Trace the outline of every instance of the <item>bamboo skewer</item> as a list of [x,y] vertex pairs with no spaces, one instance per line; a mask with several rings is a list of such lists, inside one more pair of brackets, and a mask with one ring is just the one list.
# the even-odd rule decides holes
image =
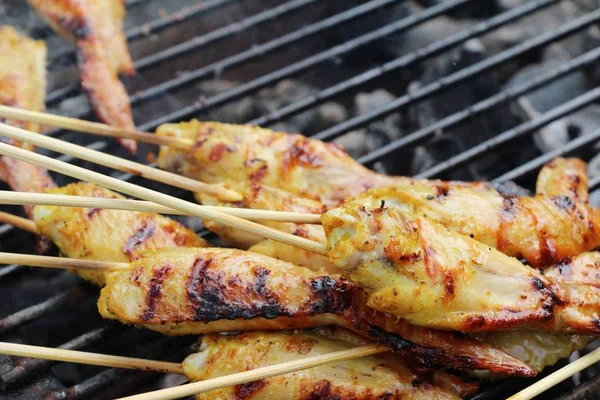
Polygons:
[[[167,195],[82,168],[0,142],[0,154],[27,162],[79,179],[91,182],[128,195],[160,204],[184,212],[196,217],[208,219],[251,233],[323,255],[327,254],[326,245],[300,237],[217,211],[202,208],[202,206]],[[30,136],[40,136],[21,129],[8,126],[0,123],[0,135],[9,130],[13,139],[29,142]]]
[[0,222],[8,224],[20,229],[27,231],[31,233],[38,234],[36,226],[34,222],[28,219],[16,216],[12,214],[4,212],[0,212]]
[[377,345],[366,345],[351,349],[343,350],[317,356],[291,361],[234,374],[187,384],[171,388],[159,390],[122,398],[117,400],[164,400],[175,399],[244,383],[268,378],[335,362],[339,362],[351,359],[384,352],[388,351],[389,348]]
[[64,141],[31,132],[5,124],[0,124],[0,135],[16,140],[24,141],[33,145],[75,157],[124,172],[130,173],[194,192],[198,192],[205,193],[226,201],[238,201],[243,199],[241,194],[218,185],[209,184],[128,160]]
[[542,393],[548,389],[560,383],[566,379],[588,367],[600,361],[600,348],[599,348],[582,357],[558,370],[533,384],[507,399],[508,400],[529,400]]
[[34,122],[39,124],[108,137],[121,138],[127,138],[146,143],[161,145],[173,146],[183,148],[188,148],[194,144],[191,140],[165,136],[161,136],[146,132],[135,130],[128,130],[100,123],[46,113],[28,110],[2,105],[0,105],[0,117],[21,121]]
[[77,259],[58,257],[44,256],[23,254],[0,252],[0,264],[15,264],[27,266],[63,269],[70,269],[102,271],[107,271],[122,270],[130,268],[129,263]]
[[[19,205],[31,204],[36,205],[44,205],[122,210],[147,212],[176,215],[190,215],[185,212],[146,201],[79,196],[54,194],[22,192],[0,191],[0,204]],[[202,206],[202,208],[221,212],[241,218],[258,221],[275,221],[314,224],[320,224],[320,214],[314,214],[250,209],[228,207]]]
[[[197,382],[171,388],[128,397],[123,399],[145,399],[149,400],[166,399],[173,399],[262,379],[332,363],[375,354],[385,352],[390,349],[383,346],[373,344],[361,346],[317,356],[292,361]],[[152,371],[185,375],[181,364],[177,363],[101,354],[95,353],[4,342],[0,342],[0,354],[27,357],[108,367]]]
[[154,371],[164,373],[183,374],[183,370],[181,364],[177,363],[118,356],[87,352],[78,351],[19,344],[4,342],[0,342],[0,354],[44,359],[58,361],[118,368]]

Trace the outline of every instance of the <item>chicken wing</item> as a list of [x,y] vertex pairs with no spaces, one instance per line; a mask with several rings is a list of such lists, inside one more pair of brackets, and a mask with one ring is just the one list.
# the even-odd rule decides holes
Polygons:
[[[341,272],[338,268],[330,262],[328,258],[311,252],[245,232],[209,220],[202,221],[206,227],[220,237],[229,245],[255,252],[286,261],[296,265],[306,267],[314,271],[326,274]],[[196,196],[199,202],[206,205],[244,208],[322,214],[326,209],[324,205],[314,200],[303,198],[280,189],[254,183],[247,185],[243,183],[233,183],[225,186],[242,194],[244,200],[237,202],[226,202],[202,193],[197,193]],[[264,221],[263,224],[279,230],[322,243],[326,241],[322,226],[311,224],[299,224]]]
[[[523,362],[538,372],[564,358],[568,357],[574,351],[584,348],[584,347],[595,338],[590,336],[551,334],[543,332],[528,331],[505,331],[501,332],[490,332],[472,335],[499,348]],[[581,254],[562,261],[544,270],[546,276],[568,283],[582,283],[594,285],[600,285],[600,253],[595,252]]]
[[349,273],[352,280],[365,288],[369,293],[368,305],[378,311],[393,314],[416,325],[439,329],[448,329],[466,332],[514,329],[534,329],[557,333],[600,334],[600,291],[592,284],[558,282],[484,244],[454,232],[425,218],[409,215],[402,209],[364,195],[347,202],[341,207],[329,211],[321,218],[327,237],[330,260]]
[[[537,194],[533,196],[505,196],[490,187],[486,188],[455,185],[413,182],[407,185],[397,185],[393,187],[371,189],[368,194],[378,205],[382,200],[387,205],[393,205],[409,215],[430,220],[460,234],[469,236],[510,256],[526,259],[530,266],[543,267],[551,265],[563,259],[600,246],[600,211],[587,203],[564,195],[554,195]],[[564,190],[554,184],[554,190]]]
[[[195,399],[273,399],[288,400],[313,399],[412,399],[458,399],[474,393],[477,389],[476,382],[467,382],[444,372],[416,367],[409,362],[389,354],[380,354],[317,367],[225,388],[198,395]],[[341,329],[329,329],[319,332],[283,332],[279,333],[261,332],[245,333],[232,336],[208,335],[201,339],[200,351],[187,357],[182,365],[187,378],[193,382],[217,377],[347,349],[369,343],[363,339]]]
[[[46,47],[43,41],[36,41],[19,35],[12,27],[2,26],[0,30],[0,104],[36,111],[45,111],[44,101],[46,86]],[[48,172],[44,169],[22,161],[5,157],[0,157],[0,176],[14,191],[40,192],[49,187],[53,187],[54,183]],[[8,121],[0,119],[0,121],[32,131],[40,132],[40,124],[10,120]],[[7,139],[2,139],[19,147],[32,151],[35,149],[32,145]],[[27,215],[31,217],[31,206],[24,206]]]
[[449,366],[459,369],[487,369],[497,372],[530,375],[533,371],[522,363],[484,343],[455,333],[432,330],[410,325],[406,321],[369,309],[366,305],[367,295],[361,288],[338,276],[323,276],[307,269],[261,255],[234,249],[205,248],[201,249],[179,249],[175,251],[161,251],[152,256],[141,258],[133,262],[131,269],[107,274],[107,284],[101,291],[98,307],[102,316],[169,334],[195,334],[215,332],[262,330],[287,330],[329,325],[338,325],[376,341],[384,343],[407,355],[420,359],[423,363]]
[[556,158],[544,166],[539,173],[536,185],[536,193],[547,196],[566,196],[576,201],[587,202],[589,198],[587,166],[585,162],[579,159],[571,158],[572,159]]
[[[92,107],[101,121],[110,125],[128,129],[134,127],[129,98],[125,88],[118,78],[119,72],[126,75],[131,75],[135,72],[122,29],[125,15],[124,0],[29,0],[29,2],[38,12],[57,32],[77,44],[77,63],[80,74],[81,84],[88,96]],[[117,139],[130,153],[135,153],[137,146],[135,141],[128,139]]]
[[157,135],[172,136],[193,140],[195,144],[192,150],[183,150],[165,146],[161,147],[157,163],[162,168],[210,183],[235,182],[258,183],[282,189],[292,193],[330,205],[337,205],[349,197],[359,194],[372,187],[387,186],[402,182],[410,181],[410,178],[390,177],[370,171],[355,161],[341,148],[334,144],[308,138],[301,135],[278,132],[247,125],[235,125],[193,120],[189,122],[162,125],[157,130]]
[[[34,211],[34,219],[39,232],[53,241],[64,255],[71,258],[123,262],[135,260],[147,251],[169,248],[186,247],[203,247],[209,244],[192,231],[173,220],[155,213],[113,210],[50,206],[35,206]],[[50,193],[69,195],[111,198],[124,198],[119,194],[92,184],[78,182],[63,187],[50,190]],[[101,286],[105,284],[105,271],[76,271],[83,278]]]

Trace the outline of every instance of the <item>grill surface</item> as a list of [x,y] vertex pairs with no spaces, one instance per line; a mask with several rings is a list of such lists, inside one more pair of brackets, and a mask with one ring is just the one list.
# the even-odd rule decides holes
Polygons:
[[[333,100],[347,106],[358,92],[385,88],[397,97],[339,123],[317,129],[311,136],[328,141],[358,130],[367,130],[393,113],[405,117],[427,102],[473,87],[507,65],[536,62],[547,48],[586,34],[600,22],[600,8],[584,8],[593,1],[530,0],[484,20],[471,20],[479,0],[421,1],[432,6],[402,14],[404,3],[398,0],[338,1],[320,2],[316,0],[262,1],[222,0],[187,1],[128,0],[127,35],[139,74],[126,81],[137,122],[141,130],[154,130],[159,124],[197,117],[203,119],[225,115],[219,110],[238,107],[248,98],[291,78],[307,83],[310,90],[261,114],[241,121],[264,126],[282,126]],[[419,172],[418,177],[489,179],[499,183],[515,181],[530,189],[537,170],[553,157],[568,155],[589,159],[596,153],[590,151],[600,139],[600,128],[587,132],[548,152],[534,151],[526,163],[510,158],[482,176],[472,172],[481,159],[505,155],[524,145],[533,147],[532,136],[551,123],[599,102],[600,90],[592,86],[558,106],[528,118],[505,118],[505,130],[486,136],[470,131],[470,123],[497,110],[511,111],[527,95],[582,71],[590,72],[600,58],[600,48],[582,49],[576,54],[530,79],[480,98],[421,127],[404,123],[403,134],[363,153],[357,160],[365,165],[396,174],[411,174],[405,164],[396,161],[445,132],[474,136],[470,146],[454,151],[446,149],[446,159]],[[33,270],[14,265],[0,269],[1,312],[0,331],[3,340],[178,361],[188,353],[193,338],[168,338],[101,320],[94,309],[98,291],[65,272]],[[97,399],[150,390],[165,382],[155,374],[59,364],[39,360],[0,357],[0,398]],[[49,41],[50,90],[46,104],[51,111],[92,119],[73,74],[74,49],[62,41],[33,14],[7,1],[0,22],[16,24],[30,35]],[[434,63],[478,38],[486,44],[486,37],[501,29],[511,29],[526,19],[563,8],[577,9],[572,18],[561,25],[550,25],[523,42],[500,50],[413,88],[406,84]],[[600,381],[592,368],[546,394],[543,398],[582,398],[600,390]],[[412,49],[409,35],[424,26],[433,26],[449,14],[460,21],[461,29]],[[1,226],[0,235],[2,251],[33,252],[33,238],[10,227]],[[104,151],[125,155],[113,142],[55,129],[47,134]],[[510,379],[485,387],[475,399],[503,399],[533,381]],[[190,200],[189,194],[129,175],[123,175],[64,156],[65,160]],[[199,83],[222,80],[236,83],[211,92]],[[201,235],[210,235],[193,219],[183,218],[188,226],[196,227]],[[600,189],[600,173],[590,181],[591,189]],[[138,159],[145,162],[145,153],[156,149],[143,145]],[[403,51],[389,53],[390,41]],[[60,186],[70,181],[64,177],[56,177]],[[388,49],[373,56],[372,49]],[[20,208],[10,207],[9,212],[20,213]]]

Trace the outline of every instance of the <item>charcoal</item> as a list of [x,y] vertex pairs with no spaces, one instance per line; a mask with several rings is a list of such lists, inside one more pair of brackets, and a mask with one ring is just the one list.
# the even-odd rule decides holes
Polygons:
[[[412,173],[417,173],[427,169],[429,164],[433,165],[449,158],[456,153],[489,139],[519,123],[522,120],[505,105],[501,105],[486,113],[471,119],[452,129],[438,133],[434,139],[423,147],[428,154],[425,158],[422,153],[412,164]],[[411,108],[408,116],[411,130],[416,130],[429,125],[451,114],[462,111],[470,105],[498,93],[502,89],[496,73],[491,71],[465,83],[442,92],[438,95]],[[480,40],[470,40],[458,49],[445,56],[438,57],[434,63],[427,67],[420,80],[412,85],[412,90],[430,83],[456,71],[467,67],[484,59],[486,55],[485,47]],[[527,159],[531,154],[521,155],[511,154],[509,158],[501,152],[497,152],[477,161],[475,168],[463,168],[449,174],[444,178],[461,180],[490,179],[499,169],[516,167],[523,156]],[[531,147],[525,144],[524,149]],[[526,149],[523,153],[530,153]]]
[[[579,70],[551,82],[536,90],[530,92],[524,96],[531,104],[535,111],[542,113],[560,105],[574,98],[588,90],[588,81],[583,71]],[[505,87],[509,88],[530,80],[534,79],[540,74],[560,67],[565,60],[557,57],[545,60],[538,64],[534,64],[523,68],[507,83]]]

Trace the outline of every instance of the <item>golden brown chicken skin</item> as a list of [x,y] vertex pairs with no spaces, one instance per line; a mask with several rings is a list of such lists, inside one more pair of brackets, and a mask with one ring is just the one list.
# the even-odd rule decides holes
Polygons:
[[393,205],[409,215],[426,219],[438,223],[455,232],[469,236],[510,256],[526,259],[529,265],[542,268],[553,264],[564,258],[588,251],[600,245],[600,211],[592,207],[586,202],[562,195],[555,196],[539,194],[532,196],[505,196],[490,187],[485,190],[479,188],[441,183],[434,185],[415,182],[408,185],[399,185],[392,187],[373,189],[367,192],[377,203],[384,201],[386,205]]
[[390,177],[370,171],[355,161],[340,146],[308,138],[301,135],[277,132],[248,125],[235,125],[193,120],[189,122],[162,125],[157,130],[158,135],[173,136],[192,140],[195,144],[192,149],[183,151],[172,147],[162,146],[157,161],[161,168],[172,171],[210,183],[234,182],[257,183],[277,188],[330,205],[337,205],[349,197],[359,194],[372,187],[388,186],[400,182],[411,181],[407,178]]
[[585,202],[589,200],[587,165],[583,160],[572,158],[568,159],[562,158],[556,158],[544,166],[541,170],[538,176],[536,186],[536,194],[548,196],[566,196],[576,201]]
[[[0,26],[0,104],[35,111],[45,111],[44,101],[46,86],[46,47],[43,41],[36,41],[19,35],[12,27]],[[22,161],[0,156],[0,176],[14,191],[41,192],[46,188],[54,186],[54,182],[46,170]],[[35,132],[40,132],[40,124],[34,123],[0,119],[0,121]],[[2,139],[19,147],[32,151],[35,149],[32,145],[7,139]],[[31,216],[31,206],[24,206],[27,215]]]
[[[48,23],[64,37],[77,44],[77,63],[80,74],[81,84],[88,96],[92,107],[101,121],[110,125],[128,129],[134,128],[129,98],[125,88],[118,78],[118,74],[132,75],[135,71],[127,46],[126,40],[122,30],[125,15],[124,0],[29,0],[29,2]],[[118,139],[120,143],[131,153],[135,153],[137,147],[135,141],[128,139]]]
[[352,280],[365,288],[369,293],[368,305],[378,311],[393,314],[416,325],[439,329],[448,329],[466,332],[518,329],[533,329],[556,333],[599,334],[600,293],[595,285],[563,282],[550,278],[489,246],[454,232],[425,218],[411,216],[398,207],[377,201],[365,194],[347,202],[341,207],[329,211],[323,215],[322,220],[328,241],[328,254],[331,261],[348,272]]
[[[319,399],[359,400],[374,399],[459,399],[476,391],[477,383],[467,382],[444,372],[417,367],[408,360],[404,361],[390,354],[379,354],[313,368],[237,385],[197,395],[196,400],[221,399],[273,399],[286,400]],[[193,382],[329,353],[367,344],[365,340],[349,332],[338,329],[329,329],[319,332],[262,332],[244,333],[232,336],[208,335],[201,339],[200,351],[187,357],[182,364],[186,376]]]
[[[173,220],[155,213],[137,212],[103,209],[49,206],[39,206],[34,207],[34,219],[39,232],[53,241],[64,255],[70,258],[122,262],[129,262],[136,259],[148,251],[168,248],[189,247],[201,247],[209,245],[206,241],[200,238],[191,230]],[[49,193],[68,195],[110,198],[125,198],[116,193],[89,183],[80,182],[53,189]],[[76,272],[83,278],[101,286],[105,284],[105,271],[82,271]]]
[[[546,367],[555,364],[558,360],[569,356],[575,351],[583,348],[595,338],[591,336],[550,334],[545,332],[527,331],[504,331],[500,332],[491,332],[472,335],[499,348],[523,362],[538,372],[542,371]],[[587,252],[564,260],[544,270],[544,274],[559,281],[567,283],[599,285],[600,281],[600,252]]]
[[[340,272],[340,270],[324,256],[252,234],[209,220],[202,221],[206,227],[224,240],[227,244],[238,248],[245,249],[289,262],[295,265],[306,267],[314,271],[327,274]],[[298,196],[280,189],[254,183],[247,185],[243,183],[232,183],[225,186],[243,195],[243,200],[236,202],[226,202],[201,193],[196,194],[198,201],[204,205],[295,212],[320,214],[326,210],[324,205],[316,201]],[[279,230],[321,243],[326,241],[323,229],[320,225],[287,223],[263,221],[263,224]]]
[[367,296],[361,288],[338,276],[325,276],[291,264],[255,253],[232,249],[206,248],[163,251],[134,261],[130,270],[107,274],[107,285],[102,289],[98,307],[102,316],[126,323],[145,327],[168,335],[236,331],[300,329],[319,326],[336,325],[352,330],[361,335],[393,347],[401,353],[415,357],[423,363],[449,366],[459,369],[484,369],[513,374],[531,375],[533,371],[520,362],[484,343],[458,334],[421,328],[385,314],[375,312],[366,306]]

